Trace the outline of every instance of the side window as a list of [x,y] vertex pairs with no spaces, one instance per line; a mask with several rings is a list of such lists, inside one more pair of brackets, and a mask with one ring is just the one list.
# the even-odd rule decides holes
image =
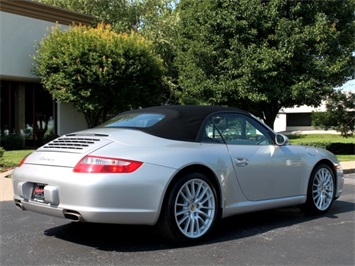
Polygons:
[[211,119],[206,123],[204,130],[202,138],[202,142],[211,143],[224,143],[222,136],[221,137],[220,132],[216,127],[214,123],[213,123]]
[[[231,114],[227,113],[213,116],[211,119],[210,125],[206,124],[206,130],[208,126],[211,128],[210,132],[214,133],[209,135],[216,139],[216,135],[228,144],[243,145],[267,145],[274,144],[268,133],[266,129],[253,119],[247,116],[240,114]],[[218,131],[217,135],[214,131]]]

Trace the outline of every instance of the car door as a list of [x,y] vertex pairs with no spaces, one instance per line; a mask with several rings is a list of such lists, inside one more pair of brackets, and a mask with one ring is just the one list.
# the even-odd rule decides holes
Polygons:
[[211,120],[225,143],[226,143],[234,166],[236,177],[245,196],[248,200],[253,201],[286,197],[299,195],[300,191],[301,171],[301,163],[300,156],[292,152],[288,146],[279,146],[275,144],[268,131],[259,121],[249,116],[239,113],[225,113],[214,115]]

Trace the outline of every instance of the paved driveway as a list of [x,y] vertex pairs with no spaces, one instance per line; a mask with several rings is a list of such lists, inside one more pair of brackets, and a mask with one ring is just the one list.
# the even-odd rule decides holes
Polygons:
[[0,266],[19,265],[145,265],[288,265],[351,266],[355,265],[355,239],[354,235],[355,221],[355,173],[346,177],[343,195],[336,201],[328,214],[324,216],[316,217],[305,216],[296,208],[288,208],[235,216],[224,220],[217,228],[216,232],[207,242],[191,247],[171,247],[158,237],[152,227],[146,226],[131,226],[71,223],[63,219],[51,217],[30,212],[23,212],[16,209],[12,201],[0,202]]

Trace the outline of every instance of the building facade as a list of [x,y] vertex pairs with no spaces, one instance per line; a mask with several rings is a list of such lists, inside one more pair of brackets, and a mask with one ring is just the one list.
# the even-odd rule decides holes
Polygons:
[[304,106],[289,108],[282,108],[279,113],[274,123],[274,130],[277,132],[283,132],[312,131],[317,131],[312,125],[312,121],[311,117],[313,112],[323,112],[327,110],[324,102],[320,107],[314,108],[316,107]]
[[66,29],[73,24],[90,25],[93,17],[27,0],[0,0],[0,101],[1,109],[0,132],[2,138],[13,134],[24,137],[27,146],[37,146],[45,136],[53,134],[60,135],[86,128],[86,124],[83,115],[75,111],[73,107],[69,104],[57,103],[53,101],[50,94],[42,86],[39,79],[32,72],[34,62],[32,58],[36,52],[36,45],[50,32],[51,28],[59,24],[62,29]]
[[[55,135],[61,135],[87,128],[84,116],[76,111],[70,103],[57,103],[53,101],[50,94],[42,86],[39,79],[32,72],[34,62],[32,58],[36,52],[36,45],[50,32],[51,28],[59,24],[63,30],[68,29],[69,25],[76,24],[89,25],[93,19],[93,17],[28,0],[0,0],[0,104],[1,108],[0,123],[0,138],[12,135],[23,136],[26,146],[38,146],[46,136]],[[285,108],[281,110],[275,122],[274,127],[277,132],[288,132],[314,130],[311,124],[311,111],[325,111],[325,107],[315,108],[303,106],[295,108]]]

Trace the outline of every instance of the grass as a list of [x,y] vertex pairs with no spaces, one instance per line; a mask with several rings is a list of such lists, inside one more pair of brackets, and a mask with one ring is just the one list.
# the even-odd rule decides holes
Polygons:
[[334,134],[295,134],[291,135],[288,135],[291,144],[297,144],[303,142],[330,142],[349,143],[355,143],[355,137],[350,137],[346,138],[341,136],[342,135]]
[[355,155],[336,155],[339,161],[342,162],[351,161],[355,161]]
[[2,159],[0,159],[0,172],[3,172],[9,169],[13,168],[19,164],[24,157],[33,151],[34,150],[16,150],[12,151],[5,151]]
[[[313,142],[326,142],[335,143],[333,142],[342,143],[355,143],[355,137],[351,137],[345,138],[338,134],[294,134],[292,135],[288,135],[289,141],[291,144],[295,144],[296,145],[300,143]],[[338,160],[342,162],[351,161],[355,161],[355,155],[345,155],[337,154],[337,156]]]
[[[311,134],[307,135],[300,134],[296,135],[288,135],[291,144],[297,144],[303,142],[313,142],[317,141],[324,142],[330,142],[351,143],[355,143],[355,137],[347,138],[341,137],[340,135],[332,134]],[[17,166],[24,157],[34,150],[16,150],[14,151],[5,151],[2,159],[0,159],[0,172],[3,172],[16,166]],[[349,161],[355,161],[355,155],[345,155],[337,154],[337,158],[342,162]]]

